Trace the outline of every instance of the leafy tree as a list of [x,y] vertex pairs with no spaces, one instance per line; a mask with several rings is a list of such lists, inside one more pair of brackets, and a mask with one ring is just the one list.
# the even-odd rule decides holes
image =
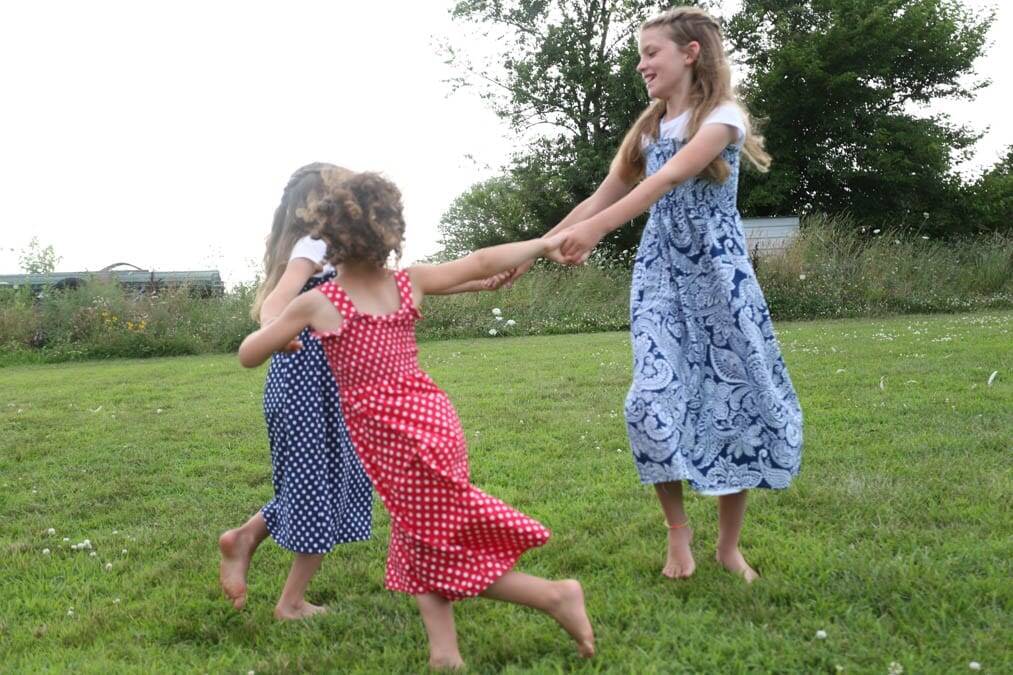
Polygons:
[[26,274],[44,274],[53,272],[61,259],[56,253],[52,245],[42,247],[37,237],[33,237],[26,248],[19,253],[19,265]]
[[1013,146],[1009,146],[1003,157],[974,183],[970,190],[972,207],[969,211],[973,214],[972,223],[977,230],[1010,231],[1013,227]]
[[764,136],[775,162],[769,174],[745,174],[739,205],[747,212],[769,215],[810,211],[851,212],[858,221],[888,221],[896,225],[922,221],[923,211],[934,215],[930,222],[949,229],[959,224],[953,205],[959,201],[961,184],[952,167],[980,136],[952,123],[945,116],[920,117],[911,110],[940,98],[970,99],[986,82],[964,82],[982,53],[993,14],[976,15],[953,0],[745,0],[741,11],[733,17],[725,33],[749,73],[741,88],[754,115],[767,119]]
[[[453,81],[455,88],[472,87],[527,143],[512,159],[501,178],[477,184],[455,202],[441,220],[444,242],[467,241],[497,243],[514,236],[539,234],[563,218],[578,203],[591,194],[603,178],[626,130],[648,102],[642,81],[635,69],[638,58],[637,34],[642,20],[672,5],[668,2],[641,0],[463,0],[451,11],[454,19],[477,28],[484,38],[498,45],[495,54],[477,63],[450,45],[445,45],[447,57],[461,72]],[[624,249],[634,244],[640,228],[623,228],[605,244]],[[482,220],[471,217],[481,213],[488,221],[489,232],[460,236],[457,231],[483,227]],[[522,209],[524,221],[513,228],[504,224]],[[491,197],[511,196],[502,205]]]

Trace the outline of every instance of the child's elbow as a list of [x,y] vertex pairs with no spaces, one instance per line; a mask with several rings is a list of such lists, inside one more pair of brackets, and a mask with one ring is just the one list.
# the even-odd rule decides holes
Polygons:
[[247,341],[244,341],[241,345],[238,351],[238,357],[241,365],[246,368],[253,368],[261,364],[263,360],[258,360],[255,350],[249,345]]
[[478,278],[484,278],[490,276],[495,273],[493,256],[486,250],[482,249],[472,253],[475,269],[478,273]]

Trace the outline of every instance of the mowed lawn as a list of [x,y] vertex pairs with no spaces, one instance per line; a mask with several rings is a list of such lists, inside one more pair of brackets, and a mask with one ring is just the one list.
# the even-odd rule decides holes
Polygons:
[[[569,640],[550,620],[529,610],[476,599],[456,605],[462,651],[473,672],[779,672],[966,673],[972,660],[985,672],[1013,672],[1011,648],[1013,443],[1013,312],[779,325],[779,336],[805,412],[805,452],[802,474],[789,491],[752,495],[742,547],[764,577],[750,588],[712,562],[717,520],[713,498],[689,497],[699,571],[690,581],[674,582],[660,576],[666,530],[652,491],[638,484],[627,446],[622,410],[631,361],[626,333],[437,342],[421,345],[424,364],[454,399],[467,430],[474,483],[543,521],[554,533],[548,545],[523,557],[518,569],[550,577],[574,577],[583,581],[600,651],[590,663],[578,660]],[[372,541],[337,548],[310,587],[310,599],[331,606],[331,614],[301,623],[276,623],[271,613],[292,557],[268,540],[253,562],[247,609],[235,613],[217,586],[217,535],[256,511],[273,494],[261,401],[264,370],[244,371],[232,355],[5,368],[0,378],[0,672],[417,672],[426,669],[426,639],[412,599],[382,590],[388,519],[377,501]],[[70,549],[87,538],[92,549]]]

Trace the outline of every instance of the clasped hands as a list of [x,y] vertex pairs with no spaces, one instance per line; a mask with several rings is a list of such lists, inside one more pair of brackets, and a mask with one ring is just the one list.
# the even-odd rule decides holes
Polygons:
[[[544,236],[555,244],[545,257],[558,264],[569,266],[575,266],[584,264],[605,233],[596,230],[589,221],[582,221],[558,232]],[[495,290],[505,285],[508,287],[533,266],[534,260],[514,269],[487,278],[483,283],[485,290]]]

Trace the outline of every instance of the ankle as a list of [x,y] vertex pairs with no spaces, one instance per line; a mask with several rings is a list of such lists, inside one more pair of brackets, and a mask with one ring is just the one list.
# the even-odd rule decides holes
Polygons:
[[718,557],[724,558],[734,556],[739,554],[738,542],[728,543],[723,543],[719,541],[716,549]]

